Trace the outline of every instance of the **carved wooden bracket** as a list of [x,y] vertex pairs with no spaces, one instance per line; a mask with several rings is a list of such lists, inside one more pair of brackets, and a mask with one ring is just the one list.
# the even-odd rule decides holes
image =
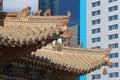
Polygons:
[[94,49],[99,49],[99,46],[95,46],[95,47],[92,48]]
[[106,68],[104,68],[102,73],[104,74],[102,75],[106,75],[108,73]]

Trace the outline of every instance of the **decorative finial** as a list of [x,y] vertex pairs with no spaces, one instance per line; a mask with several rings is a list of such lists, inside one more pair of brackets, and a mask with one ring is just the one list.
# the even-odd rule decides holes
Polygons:
[[83,47],[83,43],[81,43],[78,45],[78,49],[79,48]]
[[34,12],[34,14],[32,15],[37,16],[41,16],[42,10],[40,8],[38,11]]
[[44,14],[44,16],[51,16],[51,9],[47,9]]
[[111,66],[115,64],[113,62],[109,62],[105,65],[107,66]]
[[102,73],[104,74],[102,75],[106,75],[108,73],[106,68],[104,68]]
[[64,43],[63,41],[63,46],[67,46],[70,42],[66,41]]
[[111,50],[113,48],[113,44],[110,44],[109,47]]
[[66,29],[63,34],[65,38],[69,38],[73,36],[72,35],[69,31],[70,30]]
[[92,48],[94,49],[99,49],[99,46],[95,46],[95,47]]
[[21,16],[24,17],[29,16],[31,8],[29,5],[27,8],[23,8],[21,12]]
[[69,11],[67,11],[67,16],[70,17],[71,16],[71,12]]

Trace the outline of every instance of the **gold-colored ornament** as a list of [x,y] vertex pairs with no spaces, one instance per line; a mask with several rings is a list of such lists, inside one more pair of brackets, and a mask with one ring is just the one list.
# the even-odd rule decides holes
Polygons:
[[102,75],[106,75],[107,74],[107,70],[108,69],[104,68],[102,73],[104,74]]

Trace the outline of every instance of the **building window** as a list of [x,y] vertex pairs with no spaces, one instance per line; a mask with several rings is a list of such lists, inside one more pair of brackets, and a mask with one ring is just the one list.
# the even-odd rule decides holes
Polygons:
[[118,34],[111,34],[113,35],[108,35],[109,39],[109,40],[116,39],[118,38]]
[[92,3],[92,7],[100,6],[100,1],[96,1],[98,2],[94,2]]
[[118,6],[111,6],[113,7],[109,7],[108,10],[110,12],[118,10]]
[[95,37],[97,38],[92,38],[92,43],[99,42],[101,41],[101,38],[99,37]]
[[118,62],[114,63],[111,67],[110,65],[109,68],[115,68],[119,66]]
[[99,74],[95,74],[97,75],[92,75],[92,79],[101,79],[101,75]]
[[95,11],[93,11],[92,14],[92,16],[95,16],[100,14],[102,12],[99,10]]
[[92,20],[92,25],[100,24],[101,22],[101,20],[99,19],[95,19],[97,20]]
[[110,16],[108,17],[109,21],[117,20],[118,19],[118,15],[112,15],[114,16]]
[[118,53],[114,53],[110,54],[110,59],[114,58],[118,58]]
[[102,68],[100,67],[98,68],[96,69],[99,70]]
[[117,72],[113,72],[115,73],[109,73],[109,76],[110,78],[119,77],[119,73]]
[[117,1],[118,0],[109,0],[109,3]]
[[109,30],[113,30],[118,29],[118,24],[113,24],[115,25],[110,25],[109,28]]
[[99,28],[95,28],[97,29],[92,29],[92,34],[99,33],[101,32],[101,29]]
[[115,44],[111,44],[108,46],[112,45],[114,49],[115,48],[118,48],[118,43],[113,43]]

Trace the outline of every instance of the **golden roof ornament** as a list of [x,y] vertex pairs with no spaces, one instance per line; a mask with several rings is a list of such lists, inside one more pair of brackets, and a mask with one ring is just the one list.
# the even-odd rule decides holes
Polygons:
[[99,49],[99,46],[95,46],[95,47],[92,48],[94,49]]
[[109,47],[112,51],[113,45],[114,44],[111,44],[110,43]]
[[109,61],[106,65],[106,66],[110,66],[114,65],[114,63]]
[[38,15],[36,16],[41,16],[42,10],[40,9],[36,11],[36,13],[35,11],[33,15],[35,16]]
[[51,16],[51,9],[47,9],[44,13],[44,16]]
[[71,12],[70,11],[66,11],[68,12],[66,13],[69,18],[71,16]]
[[83,43],[81,43],[78,45],[78,49],[79,48],[83,47]]
[[29,6],[25,8],[21,11],[21,16],[23,17],[27,17],[30,13],[31,7]]
[[107,75],[107,73],[108,73],[106,68],[104,68],[102,73],[104,74],[102,75]]

